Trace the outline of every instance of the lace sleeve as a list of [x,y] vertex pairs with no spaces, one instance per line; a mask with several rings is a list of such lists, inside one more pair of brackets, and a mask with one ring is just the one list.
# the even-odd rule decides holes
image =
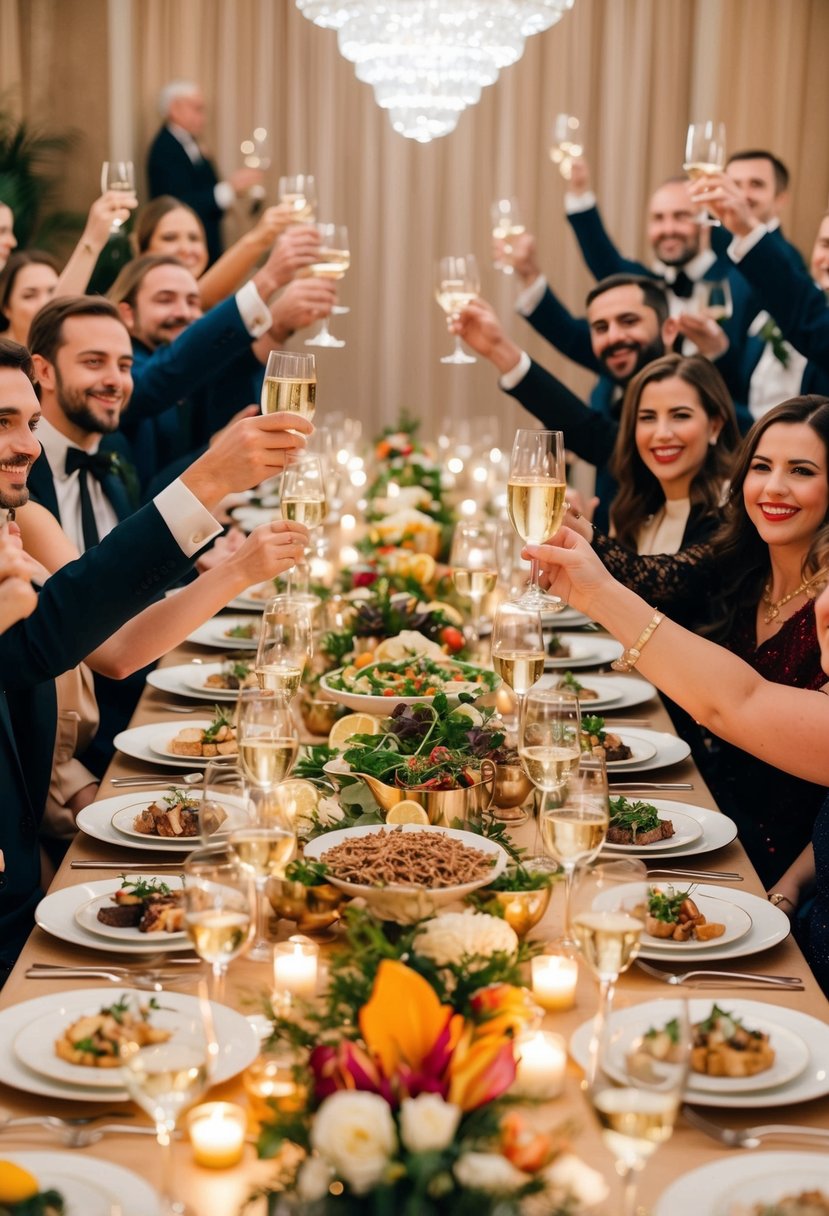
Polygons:
[[593,538],[593,545],[606,567],[617,580],[681,623],[701,621],[707,616],[706,608],[712,590],[715,562],[713,551],[709,542],[690,546],[677,553],[641,556],[625,548],[597,531]]

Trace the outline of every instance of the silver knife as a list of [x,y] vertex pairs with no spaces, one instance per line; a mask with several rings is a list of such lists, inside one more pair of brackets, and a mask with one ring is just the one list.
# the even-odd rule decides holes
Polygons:
[[137,872],[152,872],[156,870],[170,870],[183,873],[185,857],[179,862],[135,862],[131,859],[119,862],[89,860],[83,859],[70,861],[70,868],[80,870],[113,870],[127,874]]
[[695,788],[693,783],[684,782],[686,783],[625,782],[617,782],[611,779],[609,785],[609,790],[622,790],[628,792],[641,790],[645,791],[660,790],[691,790]]

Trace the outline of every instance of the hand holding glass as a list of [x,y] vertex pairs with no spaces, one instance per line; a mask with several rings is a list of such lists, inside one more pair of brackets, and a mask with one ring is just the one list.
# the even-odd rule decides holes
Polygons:
[[[435,294],[438,303],[447,316],[447,325],[457,320],[463,310],[480,292],[480,278],[476,260],[473,255],[443,257],[437,264],[435,279]],[[441,358],[441,363],[466,364],[477,362],[474,357],[466,355],[462,348],[460,337],[456,334],[454,350],[450,355]]]
[[[350,265],[350,253],[348,232],[345,226],[319,222],[316,226],[321,241],[316,260],[308,266],[307,273],[314,277],[335,281],[342,280]],[[340,348],[346,345],[345,341],[336,338],[329,332],[329,317],[324,316],[318,333],[305,341],[305,346],[317,346],[335,348]]]
[[519,202],[515,197],[497,199],[491,206],[492,234],[495,254],[493,264],[495,268],[500,270],[506,275],[511,275],[515,272],[511,259],[514,251],[511,242],[514,238],[523,234],[527,230],[521,218]]
[[[135,194],[135,178],[133,161],[105,161],[102,166],[101,181],[101,192],[113,191],[128,194]],[[111,232],[115,234],[124,222],[116,218],[112,220]]]
[[[687,131],[685,157],[683,167],[692,181],[721,172],[725,165],[726,157],[726,137],[724,123],[708,120],[690,124]],[[700,226],[720,226],[720,221],[710,215],[704,206],[695,217]]]
[[261,411],[263,415],[284,411],[291,412],[312,422],[315,412],[316,376],[314,355],[285,351],[271,351],[268,358],[261,396]]
[[299,174],[280,177],[278,185],[278,195],[280,203],[287,204],[290,209],[291,217],[290,222],[296,224],[313,222],[316,214],[317,197],[315,179],[313,175]]
[[583,146],[580,140],[580,122],[577,117],[564,113],[558,113],[555,118],[552,126],[551,135],[550,157],[553,163],[558,166],[562,177],[569,182],[571,176],[573,160],[579,158],[583,155]]

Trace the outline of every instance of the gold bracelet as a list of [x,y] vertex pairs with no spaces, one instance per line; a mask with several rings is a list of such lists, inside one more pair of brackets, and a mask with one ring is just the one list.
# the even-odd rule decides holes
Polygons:
[[632,671],[636,666],[641,656],[642,651],[661,622],[664,618],[662,613],[655,611],[650,621],[636,641],[633,646],[625,649],[620,657],[611,663],[612,670],[625,673]]

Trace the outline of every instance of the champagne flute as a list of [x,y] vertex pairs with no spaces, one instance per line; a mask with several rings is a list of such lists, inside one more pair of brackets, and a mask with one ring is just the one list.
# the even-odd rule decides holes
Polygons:
[[[473,255],[442,257],[437,264],[435,282],[436,300],[447,316],[447,325],[458,319],[462,310],[480,293],[480,279],[476,260]],[[464,353],[459,335],[455,335],[455,343],[453,353],[440,359],[441,363],[462,364],[476,363],[477,359]]]
[[518,720],[520,725],[521,709],[525,696],[541,677],[544,671],[545,657],[542,622],[540,614],[537,610],[525,608],[513,602],[508,601],[498,605],[493,620],[491,639],[492,664],[495,671],[516,695]]
[[480,618],[482,601],[487,594],[494,590],[497,580],[497,571],[494,538],[491,526],[483,523],[461,521],[455,527],[450,554],[450,565],[453,583],[458,594],[470,600],[469,642],[472,653],[476,655],[480,640]]
[[313,175],[299,174],[281,176],[278,183],[278,195],[280,203],[289,205],[291,216],[290,223],[313,223],[316,214],[317,196],[315,179]]
[[512,238],[524,234],[526,228],[521,218],[520,207],[517,198],[511,197],[496,200],[491,206],[492,234],[495,250],[494,267],[500,270],[506,275],[512,275],[515,271],[511,261],[513,250],[511,243]]
[[268,358],[261,396],[261,413],[268,414],[283,411],[294,413],[312,422],[315,411],[316,377],[314,354],[283,351],[271,351]]
[[[128,194],[135,194],[135,181],[134,166],[132,161],[104,161],[102,166],[101,179],[101,192],[113,191]],[[110,232],[114,233],[118,231],[124,222],[117,218],[112,221]]]
[[570,907],[573,876],[577,865],[594,859],[605,842],[609,821],[608,782],[604,758],[582,753],[579,759],[578,768],[572,771],[560,791],[549,796],[540,813],[540,834],[545,851],[563,868],[565,876],[564,943],[571,948],[576,946],[570,923]]
[[[268,145],[268,132],[266,128],[259,126],[254,129],[250,139],[243,140],[240,149],[243,156],[243,162],[246,167],[260,170],[264,173],[270,168],[271,162]],[[248,196],[254,204],[252,211],[256,214],[266,196],[266,190],[264,184],[255,184],[248,189]]]
[[[161,1158],[159,1209],[163,1216],[192,1216],[192,1209],[175,1196],[171,1143],[180,1115],[202,1095],[208,1086],[212,1064],[218,1052],[213,1025],[211,1009],[202,985],[198,997],[177,998],[172,1008],[162,999],[163,1011],[158,1020],[159,1028],[171,1032],[168,1040],[145,1045],[137,1032],[134,1038],[129,1038],[130,1024],[126,1022],[121,1026],[128,1039],[121,1047],[122,1068],[121,1077],[130,1097],[154,1120]],[[137,1017],[133,1025],[143,1024]]]
[[[692,181],[704,177],[720,173],[724,167],[726,159],[726,136],[724,123],[710,120],[690,124],[687,130],[684,169]],[[720,221],[709,214],[704,205],[696,215],[696,221],[702,226],[720,226]]]
[[[350,265],[350,253],[348,232],[346,226],[329,223],[317,223],[316,228],[320,236],[321,243],[315,261],[308,266],[307,273],[314,277],[337,281],[342,280]],[[324,316],[318,333],[305,341],[305,346],[314,346],[340,348],[346,345],[345,341],[336,338],[329,332],[329,317]]]
[[[535,787],[541,792],[539,811],[539,827],[544,814],[545,802],[549,794],[559,794],[568,779],[570,772],[579,765],[581,726],[579,702],[576,695],[565,690],[547,688],[529,690],[522,703],[519,730],[519,755],[525,771]],[[537,868],[550,870],[550,857],[538,855],[531,860]]]
[[196,953],[212,967],[214,1001],[220,1002],[224,1000],[226,974],[229,963],[241,954],[252,940],[255,924],[257,895],[252,875],[232,848],[225,845],[212,845],[195,851],[186,858],[184,866],[184,892],[185,926]]
[[572,932],[582,956],[598,978],[600,989],[599,1016],[606,1017],[611,1005],[614,988],[620,974],[629,968],[639,952],[641,935],[644,930],[648,893],[647,868],[641,860],[633,858],[611,860],[578,866],[573,880],[570,905]]
[[[693,1031],[687,1001],[680,999],[659,999],[649,1004],[646,1022],[622,1024],[612,1017],[597,1024],[591,1045],[588,1072],[583,1087],[600,1125],[603,1141],[615,1160],[616,1173],[622,1178],[623,1200],[619,1216],[637,1216],[637,1177],[658,1147],[671,1137],[686,1084],[693,1040]],[[649,1050],[647,1030],[665,1031],[665,1052]]]
[[[283,519],[304,523],[311,531],[322,523],[327,512],[326,495],[326,482],[321,458],[316,455],[305,454],[297,458],[289,458],[283,471],[281,483],[280,509]],[[289,593],[293,585],[295,566],[288,571],[286,582]],[[301,566],[306,566],[310,548],[306,547]]]
[[[566,511],[566,485],[564,467],[563,432],[518,428],[513,445],[507,491],[507,509],[514,529],[525,543],[540,544],[556,533],[561,525]],[[539,585],[539,562],[532,560],[530,585],[517,601],[522,606],[556,612],[563,606],[561,600],[543,592]]]
[[267,933],[270,907],[266,896],[268,881],[272,878],[283,878],[286,866],[296,851],[296,832],[284,800],[277,794],[277,788],[249,785],[248,790],[248,816],[245,824],[234,829],[230,836],[230,844],[244,866],[253,877],[257,893],[257,917],[256,940],[249,950],[247,957],[255,961],[271,961],[272,946]]
[[555,118],[552,127],[551,136],[550,157],[553,163],[558,166],[562,177],[569,182],[572,172],[572,161],[582,156],[584,147],[580,141],[580,122],[577,117],[564,113],[558,113]]
[[222,755],[209,759],[205,767],[203,782],[203,791],[199,814],[199,823],[202,845],[208,847],[226,843],[229,826],[244,810],[246,794],[237,756]]
[[288,700],[272,687],[263,689],[246,689],[241,691],[237,704],[237,739],[240,768],[249,789],[270,789],[286,778],[294,764],[298,749],[297,730]]

